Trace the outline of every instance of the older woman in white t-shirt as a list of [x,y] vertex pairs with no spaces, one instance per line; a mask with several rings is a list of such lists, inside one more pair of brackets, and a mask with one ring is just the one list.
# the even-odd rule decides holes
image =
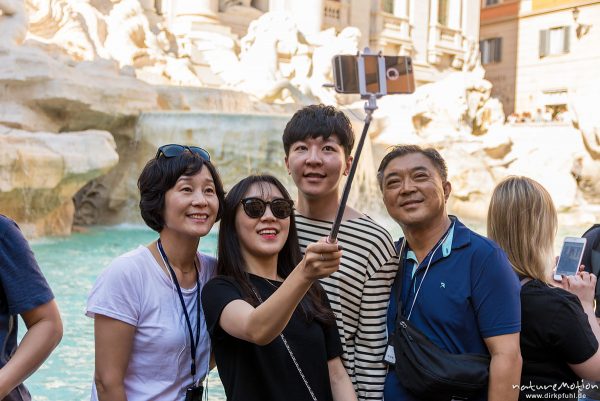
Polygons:
[[199,239],[208,234],[220,215],[224,192],[220,177],[211,163],[209,154],[202,148],[172,144],[160,147],[155,157],[147,163],[138,180],[141,215],[148,226],[159,233],[159,238],[147,246],[141,246],[115,259],[99,277],[88,298],[87,315],[94,318],[95,348],[95,373],[91,399],[103,401],[170,400],[179,401],[187,400],[201,401],[202,381],[209,372],[210,344],[200,300],[200,293],[203,286],[214,274],[216,262],[214,258],[198,253]]

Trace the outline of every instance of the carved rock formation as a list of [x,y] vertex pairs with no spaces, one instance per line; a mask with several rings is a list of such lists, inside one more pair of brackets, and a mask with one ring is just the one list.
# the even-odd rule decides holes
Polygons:
[[305,92],[310,95],[317,97],[323,104],[335,105],[339,103],[340,97],[333,89],[322,87],[326,83],[333,83],[332,58],[338,54],[356,54],[358,51],[358,45],[361,35],[360,29],[354,27],[345,27],[337,36],[334,29],[329,29],[311,37],[314,48],[311,61],[312,71],[311,75],[307,79]]
[[22,46],[9,50],[0,48],[0,79],[3,83],[2,94],[5,107],[10,107],[19,113],[0,113],[0,124],[23,129],[54,131],[82,130],[91,127],[104,127],[110,129],[129,124],[136,118],[140,111],[156,109],[158,96],[154,89],[133,77],[121,74],[114,62],[102,61],[77,63],[59,55],[54,58],[38,48]]
[[27,236],[51,235],[68,235],[71,231],[74,209],[72,198],[77,191],[90,180],[105,173],[118,162],[115,143],[111,134],[105,131],[89,131],[58,134],[39,132],[33,133],[0,126],[0,202],[3,212],[18,221]]
[[[59,53],[52,57],[39,48],[26,46],[0,49],[0,80],[3,84],[0,90],[0,171],[0,211],[17,220],[28,236],[70,234],[74,210],[72,196],[89,181],[107,172],[118,160],[114,138],[109,132],[89,129],[101,127],[133,138],[135,121],[140,111],[156,109],[158,95],[151,87],[130,76],[122,75],[114,62],[102,61],[77,63]],[[78,131],[84,132],[53,134],[53,132]]]
[[598,113],[597,106],[600,101],[600,86],[596,85],[590,85],[588,92],[575,97],[571,101],[570,107],[573,127],[579,131],[585,150],[575,162],[572,172],[585,198],[591,202],[597,203],[600,198],[600,114]]
[[27,16],[23,0],[0,0],[0,47],[10,47],[20,45],[26,37],[28,23]]

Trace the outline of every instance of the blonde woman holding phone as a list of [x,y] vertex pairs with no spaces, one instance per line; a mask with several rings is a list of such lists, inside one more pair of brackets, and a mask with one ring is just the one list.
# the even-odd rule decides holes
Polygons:
[[563,278],[562,284],[552,280],[555,261],[553,249],[557,226],[557,214],[549,193],[538,182],[526,177],[510,177],[498,184],[493,193],[488,212],[487,229],[489,238],[495,241],[506,253],[512,266],[521,279],[522,287],[521,292],[522,326],[520,342],[523,361],[520,400],[536,398],[547,399],[564,398],[577,399],[577,387],[581,379],[600,380],[600,327],[595,319],[593,305],[596,276],[585,272]]

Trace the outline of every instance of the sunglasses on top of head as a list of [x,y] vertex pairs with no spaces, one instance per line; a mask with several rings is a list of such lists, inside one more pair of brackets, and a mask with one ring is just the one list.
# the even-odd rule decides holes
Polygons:
[[161,155],[166,158],[170,158],[179,156],[185,152],[185,151],[189,151],[190,153],[198,155],[202,159],[206,161],[210,161],[210,154],[205,149],[195,146],[188,146],[176,144],[168,144],[162,146],[158,148],[156,155],[157,160]]
[[260,218],[265,214],[267,206],[269,206],[274,217],[278,219],[286,219],[293,213],[293,201],[288,199],[281,198],[270,201],[265,201],[259,198],[253,197],[241,199],[241,203],[244,211],[249,218]]

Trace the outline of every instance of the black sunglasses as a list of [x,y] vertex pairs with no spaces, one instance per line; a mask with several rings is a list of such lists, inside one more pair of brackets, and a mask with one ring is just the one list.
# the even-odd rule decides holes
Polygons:
[[156,155],[156,160],[162,155],[167,158],[176,157],[180,155],[186,151],[197,155],[201,158],[206,161],[210,161],[210,154],[204,149],[199,147],[193,146],[188,146],[176,144],[168,144],[162,146],[158,148]]
[[293,201],[288,199],[279,198],[268,202],[256,197],[242,199],[240,203],[242,204],[244,210],[248,217],[253,218],[260,218],[265,214],[267,205],[269,206],[274,217],[278,219],[284,219],[289,217],[293,211]]

